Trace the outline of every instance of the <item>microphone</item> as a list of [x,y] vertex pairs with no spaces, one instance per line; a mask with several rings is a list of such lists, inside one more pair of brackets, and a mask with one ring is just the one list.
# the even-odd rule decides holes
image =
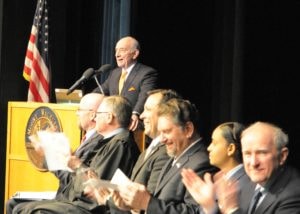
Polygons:
[[76,81],[68,90],[66,94],[68,95],[74,91],[78,86],[82,84],[92,76],[95,72],[93,68],[88,68],[83,74],[81,78]]
[[97,70],[95,70],[95,75],[102,74],[100,73],[105,73],[112,69],[112,66],[109,64],[105,64],[103,65]]
[[112,66],[109,64],[105,64],[103,65],[97,70],[95,70],[93,77],[96,82],[97,85],[100,91],[103,95],[105,95],[103,90],[97,78],[97,75],[108,72],[108,71],[112,69]]

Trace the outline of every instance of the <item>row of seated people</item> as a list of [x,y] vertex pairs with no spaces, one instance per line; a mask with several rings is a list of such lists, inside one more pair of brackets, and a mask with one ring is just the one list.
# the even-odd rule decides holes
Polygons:
[[[143,122],[145,135],[152,140],[147,149],[140,154],[139,150],[129,129],[132,110],[131,106],[127,100],[120,96],[110,96],[104,97],[100,94],[92,93],[86,95],[82,98],[78,112],[80,127],[86,131],[87,137],[85,142],[81,144],[69,161],[69,166],[75,172],[58,171],[54,172],[60,182],[55,200],[25,201],[10,199],[7,203],[7,213],[155,213],[251,213],[279,213],[300,213],[300,179],[298,173],[286,165],[288,153],[287,145],[288,141],[287,135],[279,128],[270,123],[258,122],[246,128],[240,123],[230,122],[222,124],[215,129],[212,134],[212,140],[208,148],[199,131],[200,121],[197,109],[192,103],[184,99],[174,91],[170,89],[158,89],[149,92],[140,118]],[[91,179],[98,179],[111,180],[117,169],[121,169],[131,181],[118,186],[118,190],[86,185],[87,181]],[[251,199],[255,193],[257,188],[263,189],[262,196],[254,209]]]

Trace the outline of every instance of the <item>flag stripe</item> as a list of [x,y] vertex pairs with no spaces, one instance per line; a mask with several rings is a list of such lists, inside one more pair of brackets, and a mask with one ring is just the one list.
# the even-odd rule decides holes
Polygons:
[[40,57],[35,57],[39,59],[40,60],[33,60],[32,67],[34,70],[37,77],[45,92],[48,93],[49,89],[48,86],[48,70],[43,61]]
[[30,36],[28,43],[24,65],[23,72],[23,76],[29,83],[28,97],[28,101],[41,102],[49,102],[50,98],[50,74],[48,62],[48,17],[47,0],[38,0]]

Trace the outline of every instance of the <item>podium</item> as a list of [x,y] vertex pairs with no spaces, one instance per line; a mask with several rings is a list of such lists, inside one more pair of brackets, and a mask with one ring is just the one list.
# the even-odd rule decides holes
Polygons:
[[5,190],[5,202],[17,192],[20,191],[30,192],[35,191],[56,191],[58,187],[58,179],[44,167],[43,162],[40,157],[35,155],[33,149],[28,142],[28,135],[40,130],[51,128],[49,124],[52,124],[57,131],[61,131],[65,133],[69,140],[73,151],[79,146],[82,133],[78,127],[78,120],[76,115],[76,111],[78,108],[78,104],[63,104],[19,102],[8,102],[7,140],[6,159]]

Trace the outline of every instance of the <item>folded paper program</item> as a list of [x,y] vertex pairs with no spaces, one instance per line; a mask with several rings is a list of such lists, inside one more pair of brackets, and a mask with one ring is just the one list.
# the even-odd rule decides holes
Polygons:
[[56,191],[50,191],[34,192],[18,191],[13,196],[13,198],[29,199],[34,200],[53,199],[54,199],[56,195]]
[[114,190],[119,191],[121,186],[129,184],[131,182],[129,178],[119,169],[117,169],[112,178],[111,181],[107,180],[103,180],[98,178],[91,178],[84,182],[84,186],[89,186],[96,189],[101,188],[106,188]]
[[98,179],[94,178],[92,178],[90,179],[85,182],[84,183],[85,186],[90,186],[90,187],[98,189],[99,188],[104,187],[102,188],[107,188],[118,191],[118,185],[114,184],[107,180]]
[[65,134],[61,132],[42,131],[38,131],[36,137],[32,136],[31,135],[30,139],[35,146],[36,148],[39,143],[38,147],[42,148],[45,158],[47,164],[48,170],[52,171],[59,170],[65,170],[72,171],[67,165],[68,160],[71,154],[71,150],[69,141]]

